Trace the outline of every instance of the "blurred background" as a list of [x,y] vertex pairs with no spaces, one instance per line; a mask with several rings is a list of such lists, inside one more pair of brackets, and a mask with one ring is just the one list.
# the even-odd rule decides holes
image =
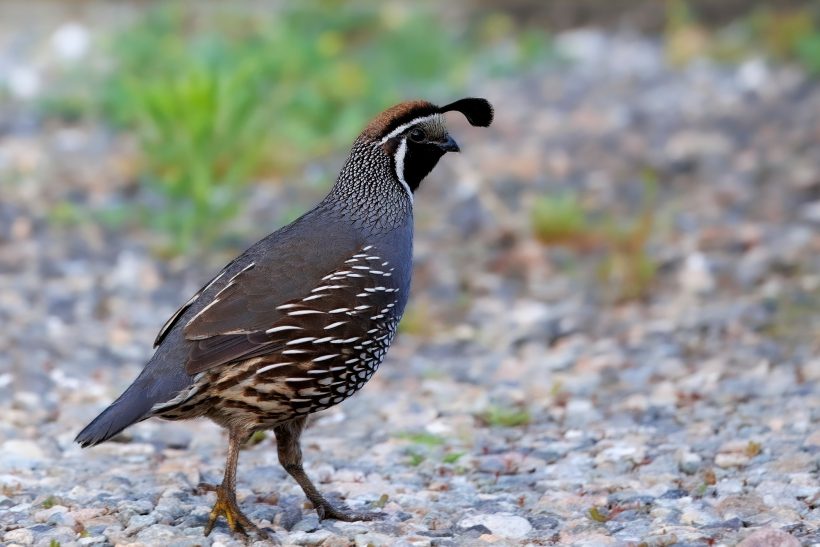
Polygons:
[[[703,497],[747,465],[769,465],[756,457],[789,438],[794,451],[815,450],[801,473],[815,465],[820,337],[820,9],[818,1],[592,0],[427,2],[2,0],[0,15],[0,443],[47,461],[72,461],[71,433],[126,387],[150,354],[151,341],[164,320],[231,257],[312,206],[331,185],[352,141],[371,117],[398,101],[420,97],[442,104],[463,96],[486,96],[496,107],[496,123],[482,131],[453,116],[450,126],[464,153],[447,157],[421,188],[416,201],[417,232],[413,295],[392,354],[370,388],[338,411],[358,416],[385,403],[382,418],[408,434],[395,438],[398,465],[483,473],[482,459],[516,443],[553,475],[580,463],[544,455],[569,430],[588,430],[598,445],[622,425],[656,427],[657,444],[676,426],[683,432],[673,457],[692,453],[700,463],[674,480]],[[389,411],[391,394],[416,392],[423,402],[488,433],[425,431],[429,415]],[[581,500],[549,533],[566,534],[571,519],[608,527],[619,502]],[[597,461],[583,482],[634,472],[637,455]],[[817,488],[800,499],[783,521],[793,524],[819,518]],[[554,515],[555,499],[541,492],[519,507],[527,513]],[[164,429],[146,423],[134,437],[161,444]],[[720,434],[686,433],[688,424],[703,422]],[[740,454],[742,465],[717,465],[720,454]],[[41,502],[46,490],[33,489],[18,495]],[[42,431],[54,431],[54,445],[38,440]]]

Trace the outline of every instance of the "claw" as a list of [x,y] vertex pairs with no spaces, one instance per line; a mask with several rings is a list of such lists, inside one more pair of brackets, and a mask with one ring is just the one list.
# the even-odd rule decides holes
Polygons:
[[220,515],[226,518],[229,528],[234,532],[246,537],[248,536],[250,532],[263,539],[276,541],[274,537],[271,537],[268,533],[257,526],[241,512],[237,503],[235,493],[229,490],[222,485],[216,486],[202,483],[197,487],[204,491],[212,491],[217,493],[217,499],[209,516],[208,522],[205,527],[204,535],[207,536],[211,533]]

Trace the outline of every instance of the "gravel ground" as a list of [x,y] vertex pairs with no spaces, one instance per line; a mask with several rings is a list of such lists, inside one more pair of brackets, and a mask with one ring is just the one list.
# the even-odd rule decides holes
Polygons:
[[[372,523],[319,522],[296,484],[279,468],[270,436],[242,453],[239,469],[239,502],[249,516],[287,545],[771,545],[820,545],[820,356],[820,87],[797,70],[754,60],[728,68],[700,61],[684,69],[669,69],[655,40],[581,30],[560,36],[559,45],[575,62],[518,81],[490,82],[474,92],[495,102],[499,116],[492,132],[455,127],[466,153],[446,160],[420,194],[412,327],[399,337],[379,374],[354,399],[317,416],[303,440],[307,470],[322,487],[355,508],[381,508],[386,518]],[[223,431],[208,422],[142,423],[106,445],[83,451],[71,442],[77,431],[129,383],[147,357],[157,328],[228,257],[165,260],[152,253],[152,236],[138,229],[114,231],[97,222],[64,223],[54,219],[55,205],[67,199],[89,209],[140,198],[129,182],[129,146],[94,127],[42,127],[16,123],[0,134],[0,505],[0,540],[7,545],[241,545],[222,522],[208,539],[201,536],[214,495],[196,492],[197,483],[220,479],[227,441]],[[651,254],[658,261],[660,276],[647,301],[614,305],[593,274],[596,258],[543,247],[531,235],[527,210],[535,194],[576,190],[589,207],[630,215],[646,168],[657,172],[661,194]],[[291,202],[304,203],[316,195],[293,179],[250,189],[248,217],[236,225],[248,244]],[[331,178],[336,164],[315,168]]]

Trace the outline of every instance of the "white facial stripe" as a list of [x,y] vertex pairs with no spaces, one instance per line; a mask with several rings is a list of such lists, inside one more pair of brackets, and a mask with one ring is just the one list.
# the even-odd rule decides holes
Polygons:
[[413,195],[411,190],[404,177],[404,161],[407,148],[406,137],[401,139],[401,141],[395,153],[395,163],[396,175],[399,181],[406,191],[412,204],[413,202]]
[[434,114],[426,116],[417,118],[399,126],[383,138],[379,143],[381,145],[388,141],[390,139],[398,135],[404,131],[408,128],[414,125],[427,121],[431,120],[440,115],[441,114]]

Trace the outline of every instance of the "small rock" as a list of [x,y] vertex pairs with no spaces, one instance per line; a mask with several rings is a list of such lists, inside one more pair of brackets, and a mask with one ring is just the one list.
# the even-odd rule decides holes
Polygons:
[[154,504],[147,500],[137,500],[133,501],[121,502],[118,506],[118,513],[125,516],[138,515],[145,515],[151,512],[154,508]]
[[705,255],[699,252],[694,252],[686,257],[679,275],[678,281],[683,292],[690,294],[705,294],[713,291],[716,284],[710,265]]
[[706,528],[718,528],[725,529],[738,530],[743,527],[743,521],[737,517],[732,518],[721,522],[706,526]]
[[725,519],[739,518],[745,522],[749,522],[757,515],[765,516],[765,518],[771,518],[771,511],[759,496],[751,494],[740,496],[728,496],[720,500],[714,507],[717,511]]
[[153,513],[148,515],[134,515],[129,519],[128,526],[125,531],[126,534],[133,534],[143,530],[143,529],[156,523],[156,517]]
[[645,449],[640,446],[619,443],[602,450],[596,457],[596,463],[625,461],[634,462],[639,462],[643,460],[645,455]]
[[46,522],[50,524],[55,524],[49,520],[54,516],[68,511],[67,507],[60,505],[56,505],[49,508],[50,509],[45,509],[35,512],[33,516],[35,521],[41,523]]
[[732,452],[728,453],[720,453],[715,456],[715,465],[722,468],[739,467],[747,465],[750,459],[747,454],[739,452]]
[[465,517],[459,523],[459,527],[464,528],[471,528],[475,526],[484,526],[493,534],[511,538],[523,538],[532,531],[532,526],[528,520],[522,517],[508,513],[495,513],[493,514],[482,514]]
[[[164,545],[173,540],[178,539],[178,534],[175,528],[167,525],[156,524],[146,528],[139,532],[136,539],[149,545]],[[197,541],[192,541],[191,545],[201,544],[201,540]],[[180,545],[180,543],[175,542],[175,545]],[[126,534],[129,532],[126,529]],[[186,545],[184,542],[182,545]]]
[[29,530],[21,527],[20,529],[12,530],[5,533],[3,537],[4,542],[9,543],[15,543],[28,546],[33,544],[34,540],[34,534]]
[[326,464],[322,464],[316,466],[313,470],[313,474],[316,478],[317,481],[323,484],[328,484],[332,482],[336,471],[333,466]]
[[190,430],[179,424],[171,423],[169,424],[162,424],[162,427],[158,427],[153,430],[148,440],[172,449],[187,449],[190,445],[192,438],[192,434]]
[[76,522],[73,516],[66,512],[56,512],[49,517],[46,522],[47,524],[54,525],[73,527],[75,526]]
[[680,489],[670,489],[660,496],[660,499],[677,499],[688,496],[690,494],[686,490]]
[[283,509],[277,514],[275,518],[280,526],[289,531],[298,523],[302,520],[302,511],[297,505],[293,504],[280,505]]
[[85,26],[75,22],[66,22],[59,27],[53,34],[51,38],[51,44],[56,54],[62,59],[69,61],[73,61],[78,60],[86,54],[91,44],[91,37]]
[[356,547],[385,547],[393,545],[395,544],[394,538],[383,534],[371,533],[361,534],[355,536],[355,543]]
[[702,459],[698,454],[690,452],[683,452],[679,457],[679,467],[682,472],[691,475],[695,474],[701,467],[702,463]]
[[672,545],[678,543],[678,537],[674,534],[660,534],[658,535],[652,536],[645,539],[645,540],[641,543],[647,547],[664,547]]
[[739,543],[737,547],[800,547],[800,542],[793,536],[780,530],[772,529],[761,529],[752,533]]
[[304,517],[291,528],[291,532],[313,532],[317,530],[320,525],[319,521],[318,516],[314,515],[309,515]]
[[325,545],[326,543],[333,534],[327,530],[316,530],[318,531],[307,533],[309,532],[301,531],[291,532],[287,538],[288,543],[291,543],[297,545],[312,546]]
[[804,205],[801,212],[801,216],[807,221],[820,225],[820,200]]
[[717,483],[717,492],[720,497],[724,497],[730,495],[740,494],[743,490],[743,482],[739,479],[724,479]]
[[93,536],[91,537],[87,537],[81,538],[76,542],[80,545],[93,545],[105,543],[107,537],[103,536]]
[[25,468],[31,468],[32,465],[45,459],[45,455],[36,442],[25,440],[8,440],[1,445],[0,450],[0,467]]
[[680,522],[684,524],[703,525],[713,524],[719,521],[718,517],[710,510],[702,509],[691,505],[683,510],[680,517]]

